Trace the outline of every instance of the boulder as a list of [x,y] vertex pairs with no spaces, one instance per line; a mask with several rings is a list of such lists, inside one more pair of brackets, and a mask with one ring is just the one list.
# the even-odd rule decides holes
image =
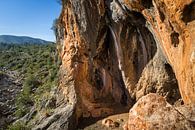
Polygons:
[[193,130],[194,128],[190,121],[186,118],[184,114],[180,113],[178,110],[168,103],[166,101],[163,97],[153,93],[147,94],[149,95],[144,96],[140,99],[138,101],[130,110],[129,115],[128,128],[127,130],[173,130]]

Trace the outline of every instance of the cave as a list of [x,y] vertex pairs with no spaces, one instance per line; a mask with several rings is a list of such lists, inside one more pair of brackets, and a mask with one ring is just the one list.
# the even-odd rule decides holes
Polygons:
[[[139,82],[144,82],[150,79],[153,75],[149,75],[144,81],[142,78],[144,74],[147,70],[152,72],[156,68],[161,68],[155,72],[158,73],[164,73],[171,76],[163,81],[160,90],[155,86],[158,79],[152,81],[147,85],[151,87],[146,88],[146,92],[145,95],[151,93],[158,93],[163,96],[167,96],[166,98],[169,103],[173,104],[181,97],[179,93],[177,81],[171,66],[167,64],[164,64],[165,60],[158,57],[164,57],[163,53],[159,54],[159,46],[156,40],[151,32],[145,26],[146,20],[142,14],[138,12],[133,11],[129,11],[126,19],[122,21],[117,23],[113,20],[109,20],[102,26],[98,32],[97,38],[95,46],[89,42],[88,47],[88,51],[84,52],[80,54],[81,60],[83,55],[91,60],[84,66],[88,66],[88,72],[87,77],[92,77],[88,83],[89,88],[86,87],[84,83],[80,86],[77,87],[77,93],[79,97],[79,102],[76,107],[81,112],[78,118],[78,128],[81,129],[89,126],[101,120],[106,117],[117,114],[127,113],[132,106],[136,103],[137,98],[135,93],[137,85],[139,85]],[[179,45],[178,36],[177,32],[171,35],[172,42],[175,47]],[[148,8],[152,8],[152,1],[149,1],[149,3],[144,2],[144,6]],[[112,19],[112,13],[108,13],[107,19]],[[93,109],[87,108],[90,106],[86,106],[84,102],[89,102],[89,104]],[[164,21],[165,17],[161,11],[161,20]],[[82,88],[88,90],[85,92],[80,92],[83,91],[78,89],[82,86]],[[151,63],[159,62],[160,64],[156,66]],[[84,76],[81,80],[86,80]],[[172,87],[174,92],[170,91]],[[98,113],[101,115],[94,115]],[[88,14],[87,17],[91,18]],[[174,93],[176,95],[171,95]],[[84,36],[86,37],[86,33]],[[162,72],[161,67],[163,70]]]
[[[132,84],[136,86],[140,81],[143,74],[144,69],[148,70],[152,67],[145,67],[150,65],[152,60],[162,59],[157,57],[159,50],[158,46],[151,32],[144,26],[145,20],[141,14],[133,12],[133,13],[129,19],[123,23],[130,23],[129,25],[112,23],[106,26],[107,29],[103,28],[103,31],[100,31],[102,36],[106,35],[103,44],[97,44],[98,52],[95,57],[95,62],[97,63],[95,66],[98,70],[95,71],[94,75],[99,75],[94,77],[98,91],[101,91],[110,86],[103,85],[105,84],[103,72],[101,71],[101,67],[103,67],[106,73],[110,74],[112,81],[112,87],[117,87],[113,90],[121,90],[117,93],[121,96],[117,97],[113,95],[117,92],[110,91],[109,98],[107,97],[102,100],[102,97],[98,97],[99,100],[93,102],[98,103],[100,101],[111,105],[111,110],[112,109],[117,109],[120,111],[115,111],[112,113],[106,113],[106,115],[102,115],[99,117],[85,117],[81,116],[78,121],[79,122],[78,127],[80,129],[91,126],[93,124],[111,115],[127,113],[130,108],[136,103],[136,97],[132,96],[134,95],[132,90],[137,88],[130,88],[126,85],[130,82],[128,79],[133,77],[134,81]],[[159,90],[154,86],[158,79],[155,80],[147,85],[154,89],[147,88],[147,93],[158,93],[163,96],[167,96],[166,98],[169,103],[173,104],[182,97],[179,94],[178,84],[174,73],[171,66],[164,60],[156,61],[162,63],[157,66],[151,66],[154,68],[159,68],[158,73],[165,73],[170,76],[162,82],[163,84],[160,90]],[[129,20],[133,18],[138,19],[142,19],[143,21],[136,23],[137,22],[131,23]],[[144,80],[149,80],[153,75],[150,76]],[[131,47],[135,47],[133,51]],[[130,66],[132,67],[131,69],[127,68]],[[162,58],[163,54],[160,54]],[[161,67],[164,71],[162,72]],[[118,87],[115,86],[117,83]],[[112,105],[113,103],[116,105]],[[107,30],[105,33],[104,31]],[[134,73],[134,75],[131,74]]]
[[152,0],[141,0],[142,5],[146,8],[150,8],[154,6],[153,5]]
[[164,22],[165,18],[165,16],[163,12],[159,9],[159,13],[161,21]]
[[194,2],[190,3],[190,4],[185,6],[183,10],[182,17],[182,19],[185,23],[186,24],[194,20],[195,20],[195,2]]
[[177,32],[173,32],[172,34],[171,32],[171,37],[172,45],[175,47],[177,47],[179,43],[179,34]]

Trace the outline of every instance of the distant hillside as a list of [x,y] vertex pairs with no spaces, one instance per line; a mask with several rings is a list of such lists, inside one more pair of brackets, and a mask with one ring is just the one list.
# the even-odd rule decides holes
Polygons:
[[41,39],[35,38],[24,36],[20,36],[6,35],[0,35],[0,43],[7,43],[22,44],[29,43],[44,44],[51,43],[51,41],[46,41]]

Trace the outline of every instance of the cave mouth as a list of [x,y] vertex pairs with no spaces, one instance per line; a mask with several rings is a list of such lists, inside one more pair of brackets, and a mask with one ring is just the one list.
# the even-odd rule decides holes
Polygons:
[[[130,108],[136,103],[136,99],[131,92],[126,84],[125,74],[124,73],[128,71],[125,66],[131,67],[127,65],[128,61],[132,61],[132,64],[135,71],[136,83],[134,85],[136,86],[142,76],[144,70],[150,62],[156,55],[159,48],[156,46],[159,46],[157,42],[153,33],[149,29],[145,27],[145,20],[143,16],[139,13],[132,12],[134,13],[130,17],[132,18],[127,18],[128,21],[123,23],[122,31],[117,33],[117,28],[113,31],[111,25],[108,25],[106,32],[107,32],[106,37],[102,46],[103,49],[100,54],[98,58],[102,63],[105,70],[107,70],[111,75],[113,80],[118,83],[119,88],[122,90],[120,100],[117,107],[113,105],[112,108],[115,109],[121,109],[117,112],[115,112],[106,116],[94,118],[95,117],[85,117],[81,116],[78,120],[77,128],[80,129],[89,128],[95,124],[98,126],[96,127],[102,126],[101,121],[106,118],[111,118],[117,115],[123,114],[127,116],[128,120],[128,113]],[[165,82],[164,83],[165,88],[162,89],[162,91],[172,91],[167,95],[168,103],[173,104],[182,97],[179,92],[177,80],[170,64],[164,64],[164,68],[167,73],[170,77],[169,81]],[[96,86],[99,92],[103,89],[103,80],[102,76],[101,71],[97,71]],[[177,34],[174,34],[173,39],[176,43],[173,46],[177,46]],[[131,26],[130,29],[124,24],[127,24]],[[129,59],[124,59],[127,54]],[[156,89],[153,93],[158,93]],[[137,49],[133,51],[132,47]],[[136,37],[130,37],[134,35]],[[170,90],[171,87],[174,90]],[[103,101],[108,99],[103,99],[102,103]],[[134,21],[130,21],[133,19]],[[128,34],[124,33],[128,32]],[[147,54],[147,58],[145,57]],[[115,102],[115,100],[112,101]],[[119,26],[121,25],[116,25]],[[113,86],[113,81],[112,84]]]
[[149,8],[154,7],[152,1],[153,0],[141,0],[142,5],[146,8]]
[[[79,129],[83,129],[97,123],[98,122],[105,118],[123,114],[124,118],[128,119],[128,113],[130,108],[136,103],[135,98],[131,98],[133,97],[131,92],[129,92],[128,88],[125,83],[124,74],[123,70],[124,71],[128,71],[124,69],[124,64],[126,63],[123,58],[124,54],[120,54],[124,51],[128,53],[133,56],[131,57],[134,59],[129,58],[128,61],[132,62],[132,66],[135,70],[136,75],[135,75],[137,82],[141,76],[141,73],[145,67],[154,56],[157,50],[152,34],[145,27],[141,28],[139,27],[140,33],[139,31],[139,34],[137,30],[138,26],[132,26],[129,31],[130,32],[128,38],[127,42],[124,42],[123,36],[127,36],[124,32],[129,32],[123,30],[127,28],[125,27],[122,28],[123,31],[122,31],[120,35],[116,34],[119,32],[114,32],[111,27],[107,27],[107,33],[104,44],[102,46],[103,50],[101,51],[101,55],[98,57],[104,65],[103,65],[107,71],[111,74],[112,78],[112,82],[113,88],[117,86],[119,87],[114,90],[120,90],[120,95],[121,93],[120,99],[114,99],[112,104],[117,101],[118,101],[118,105],[115,103],[115,105],[111,106],[115,111],[114,113],[106,116],[96,118],[90,117],[85,117],[81,116],[78,120],[78,124],[77,128]],[[98,91],[100,91],[106,86],[103,86],[104,83],[101,71],[96,70],[96,76],[95,85]],[[145,38],[145,34],[147,34],[147,38],[151,39],[153,40],[148,42],[151,44],[148,46],[144,46],[140,44],[144,44],[149,41],[143,38]],[[135,46],[128,40],[131,40],[135,42],[134,44],[136,45],[136,50],[132,53],[131,49],[133,49],[129,46]],[[121,46],[122,44],[120,40],[121,39],[122,40],[124,44],[123,45],[126,44],[125,46],[130,47],[125,49],[124,50],[124,46]],[[144,58],[144,54],[146,54],[148,58],[146,62],[143,62]],[[131,33],[133,33],[134,37],[131,37]],[[113,96],[115,95],[113,94],[112,94],[113,98],[118,98]],[[102,102],[104,102],[108,99],[104,99]],[[147,52],[144,52],[144,47]],[[144,39],[140,40],[140,38],[141,37]],[[116,93],[116,91],[115,92],[111,91],[111,92]],[[117,84],[118,85],[113,85],[113,84]],[[149,52],[149,54],[145,53]],[[135,40],[136,37],[136,41],[133,40]],[[125,114],[126,117],[124,117]]]
[[[120,82],[120,87],[122,87],[123,91],[123,95],[121,98],[120,103],[121,105],[115,108],[113,107],[115,109],[123,109],[122,111],[111,114],[106,116],[100,117],[84,117],[82,116],[78,118],[77,130],[78,129],[85,129],[85,128],[89,129],[91,128],[95,130],[96,129],[105,129],[105,127],[103,123],[102,122],[106,119],[110,119],[117,122],[116,117],[124,118],[127,119],[122,122],[127,122],[129,113],[128,113],[130,108],[136,103],[135,99],[131,99],[132,102],[131,107],[127,108],[129,109],[124,109],[125,107],[129,105],[127,101],[131,96],[129,91],[127,91],[122,74],[121,69],[120,71],[119,63],[117,63],[117,53],[114,44],[114,40],[110,30],[108,28],[106,39],[104,44],[103,45],[104,50],[101,52],[108,53],[108,51],[110,55],[115,57],[113,58],[114,62],[111,64],[115,66],[111,66],[107,67],[107,70],[112,71],[115,67],[116,71],[118,80],[116,81]],[[165,62],[163,65],[165,70],[170,77],[170,80],[164,83],[164,87],[165,86],[163,91],[169,92],[166,98],[169,103],[173,105],[178,101],[177,103],[183,104],[182,103],[181,96],[178,87],[178,85],[176,77],[171,65],[169,63]],[[142,70],[143,71],[144,69],[150,61],[154,58],[156,53],[157,53],[157,44],[153,38],[153,43],[151,46],[156,49],[154,52],[149,52],[151,53],[149,57],[150,57],[146,64],[145,65]],[[96,83],[98,86],[97,90],[101,90],[103,85],[103,79],[101,76],[101,72],[95,72],[98,73],[98,81],[97,79]],[[139,52],[136,57],[134,55],[135,61],[136,59],[138,64],[139,64],[138,55],[143,54],[143,53]],[[140,42],[138,42],[139,47],[139,51],[143,51],[142,46],[141,48]],[[111,58],[106,53],[107,59],[103,57],[106,61]],[[150,37],[154,38],[153,37],[153,36],[150,32]],[[140,80],[141,74],[137,81],[137,82]],[[155,89],[154,93],[158,93]],[[145,38],[144,41],[148,41]],[[112,50],[113,54],[110,54]],[[118,116],[122,114],[124,116]],[[164,95],[162,94],[162,96],[166,96]],[[139,41],[138,39],[136,40]]]
[[172,44],[174,47],[178,47],[179,43],[179,33],[178,33],[174,31],[172,34],[171,32],[171,36],[170,34]]
[[191,3],[190,4],[185,6],[183,10],[182,17],[182,19],[185,23],[186,24],[193,21],[194,19],[195,21],[195,1]]

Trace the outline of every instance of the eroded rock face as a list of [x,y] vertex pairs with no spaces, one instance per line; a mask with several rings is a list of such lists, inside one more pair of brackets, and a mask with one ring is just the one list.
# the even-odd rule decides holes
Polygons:
[[[80,117],[100,117],[123,111],[127,111],[133,103],[135,86],[138,81],[145,66],[153,57],[156,52],[156,45],[152,35],[148,29],[144,27],[145,19],[135,13],[130,16],[124,11],[120,3],[116,1],[95,1],[97,0],[89,1],[71,1],[71,0],[64,3],[62,13],[59,21],[57,33],[59,44],[59,48],[62,59],[62,77],[60,87],[62,94],[67,103],[75,104],[77,116]],[[135,20],[132,23],[131,21],[135,16]]]
[[166,101],[164,98],[156,94],[151,93],[141,98],[133,107],[130,111],[129,114],[129,119],[128,126],[127,130],[153,130],[157,129],[164,130],[182,130],[180,129],[190,130],[194,129],[194,128],[191,123],[185,116],[172,106],[168,103]]
[[195,44],[193,47],[194,23],[194,2],[190,0],[175,1],[171,0],[62,0],[63,8],[58,22],[56,31],[59,51],[62,59],[61,74],[57,104],[62,104],[71,105],[71,107],[77,123],[79,119],[91,117],[103,117],[112,114],[126,111],[141,97],[151,92],[156,92],[163,96],[173,105],[180,97],[179,90],[182,98],[186,104],[193,104],[195,101],[194,93],[195,71],[194,65],[195,61]]
[[194,55],[194,37],[193,39],[194,33],[194,19],[195,21],[194,12],[194,7],[195,3],[191,0],[183,0],[179,1],[167,0],[150,0],[148,7],[144,6],[144,2],[141,0],[137,0],[135,5],[131,0],[125,0],[124,3],[126,7],[130,10],[134,10],[138,11],[143,14],[147,21],[148,27],[153,34],[159,42],[167,59],[173,68],[177,78],[179,85],[180,92],[183,99],[186,104],[193,104],[195,101],[195,94],[194,96],[195,91],[194,86],[195,88],[194,61],[193,63]]

